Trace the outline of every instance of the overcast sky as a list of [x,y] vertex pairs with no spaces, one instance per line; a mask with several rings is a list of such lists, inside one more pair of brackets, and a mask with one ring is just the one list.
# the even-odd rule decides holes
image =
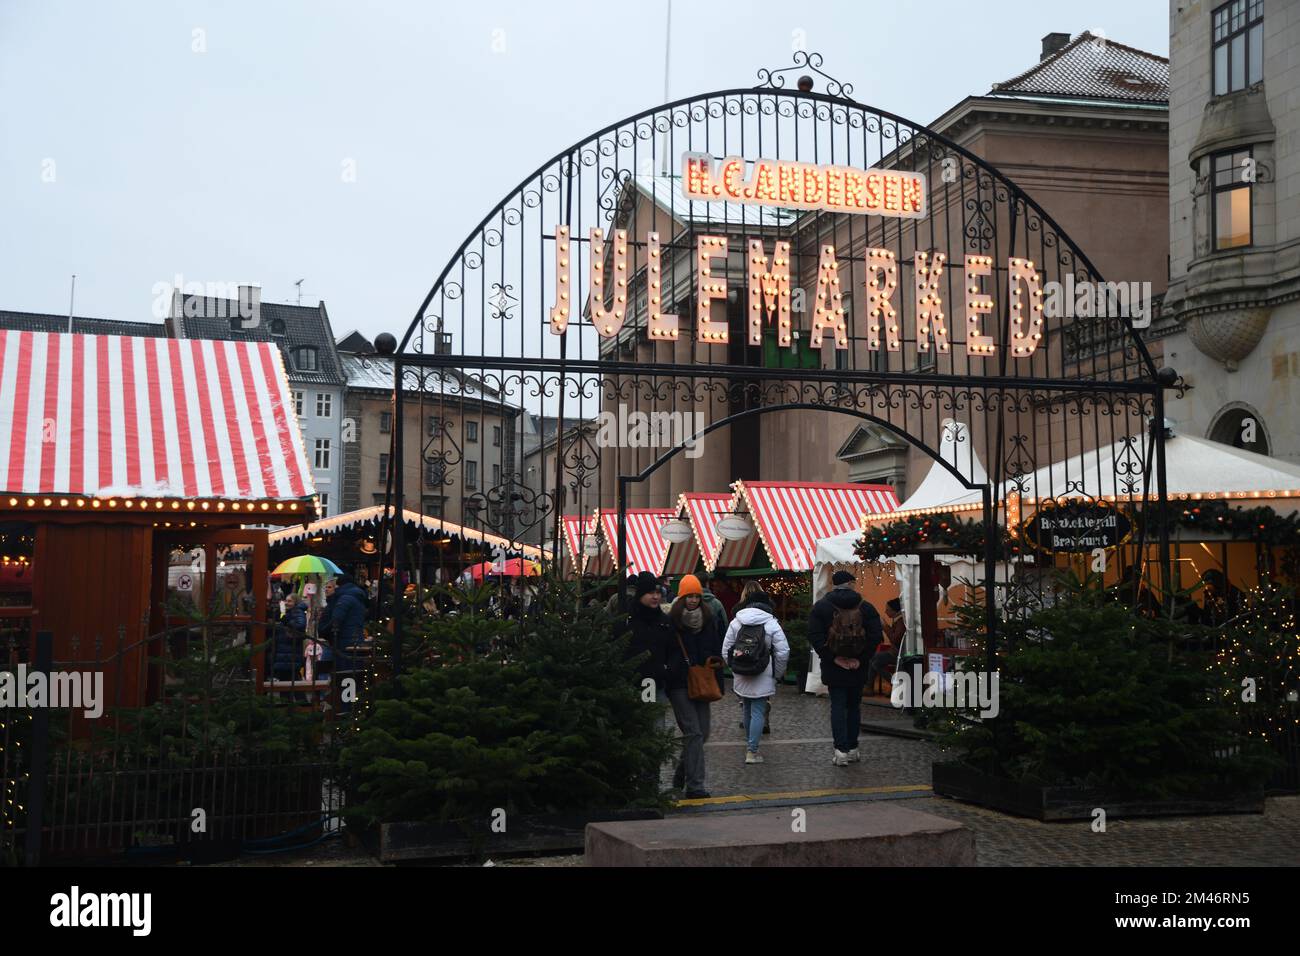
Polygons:
[[[665,2],[349,2],[255,0],[0,0],[0,309],[67,313],[70,276],[75,272],[77,315],[155,322],[155,287],[180,275],[187,281],[261,283],[264,301],[295,302],[300,277],[304,305],[325,300],[335,331],[402,332],[446,259],[484,215],[542,161],[611,122],[664,101]],[[945,0],[676,3],[673,8],[670,97],[752,85],[759,67],[788,67],[795,43],[823,54],[827,73],[854,84],[854,98],[924,124],[960,100],[1033,66],[1046,32],[1102,31],[1113,40],[1168,56],[1168,7],[1162,0],[1021,0],[979,3]]]

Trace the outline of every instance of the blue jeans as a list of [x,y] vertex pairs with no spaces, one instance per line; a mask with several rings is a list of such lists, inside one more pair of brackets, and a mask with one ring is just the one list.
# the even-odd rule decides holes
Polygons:
[[862,688],[857,686],[849,687],[829,687],[831,707],[832,735],[835,749],[845,753],[857,748],[860,730]]
[[762,734],[769,702],[767,698],[742,698],[742,708],[743,720],[747,729],[747,748],[750,753],[757,753]]

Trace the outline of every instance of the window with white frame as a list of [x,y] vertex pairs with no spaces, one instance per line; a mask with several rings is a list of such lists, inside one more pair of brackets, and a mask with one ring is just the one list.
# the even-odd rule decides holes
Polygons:
[[321,493],[318,495],[320,506],[320,516],[323,518],[329,515],[329,493]]
[[301,390],[294,390],[292,393],[296,417],[302,418],[303,412],[304,392]]
[[332,417],[332,394],[328,393],[316,393],[316,416],[319,418],[328,418]]
[[331,439],[318,439],[314,442],[314,468],[320,470],[328,470],[330,467],[331,453]]

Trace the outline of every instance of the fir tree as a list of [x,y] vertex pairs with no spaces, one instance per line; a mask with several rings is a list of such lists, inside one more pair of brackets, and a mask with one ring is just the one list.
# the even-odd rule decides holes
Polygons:
[[[625,661],[626,641],[612,639],[612,619],[601,606],[587,605],[574,587],[556,579],[544,582],[526,619],[503,622],[519,636],[507,660],[494,651],[433,666],[419,666],[378,691],[371,711],[342,756],[353,775],[355,800],[348,815],[363,822],[483,820],[496,808],[523,813],[563,812],[659,804],[658,769],[673,751],[672,736],[661,728],[660,707],[643,701],[634,661]],[[475,615],[459,615],[439,625],[443,639],[466,646],[451,633],[461,627],[474,634],[486,625]]]

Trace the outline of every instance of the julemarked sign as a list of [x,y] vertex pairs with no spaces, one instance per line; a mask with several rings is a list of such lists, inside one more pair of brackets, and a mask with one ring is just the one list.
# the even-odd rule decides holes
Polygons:
[[[749,163],[735,155],[716,162],[704,153],[685,153],[682,159],[682,189],[688,200],[741,203],[838,213],[919,219],[929,214],[926,176],[912,171],[871,169],[763,159]],[[795,340],[792,311],[791,242],[750,238],[746,241],[747,345],[762,346],[765,325],[775,325],[778,346],[791,348]],[[590,272],[585,310],[600,337],[618,337],[627,317],[629,290],[628,230],[615,229],[611,238],[598,227],[588,229]],[[860,307],[869,351],[901,352],[903,340],[898,289],[902,270],[896,251],[872,247],[853,260],[865,264],[865,284]],[[944,252],[917,250],[911,256],[914,290],[912,323],[918,353],[948,353],[952,349],[941,283],[949,264]],[[713,302],[728,300],[730,279],[712,272],[716,263],[727,261],[735,237],[697,233],[693,256],[696,342],[724,345],[730,340],[729,323],[712,319]],[[1032,260],[1012,256],[1007,261],[1006,300],[1012,314],[1008,350],[1015,359],[1031,358],[1043,338],[1043,284]],[[960,265],[965,343],[969,355],[989,357],[999,350],[983,323],[996,312],[993,294],[994,259],[966,253]],[[822,244],[819,251],[808,345],[816,350],[829,335],[837,349],[851,348],[835,245]],[[679,315],[664,313],[661,236],[653,230],[645,234],[646,329],[651,341],[676,341],[680,336]],[[551,333],[564,335],[576,300],[573,239],[567,224],[555,226],[555,301],[548,314]]]

